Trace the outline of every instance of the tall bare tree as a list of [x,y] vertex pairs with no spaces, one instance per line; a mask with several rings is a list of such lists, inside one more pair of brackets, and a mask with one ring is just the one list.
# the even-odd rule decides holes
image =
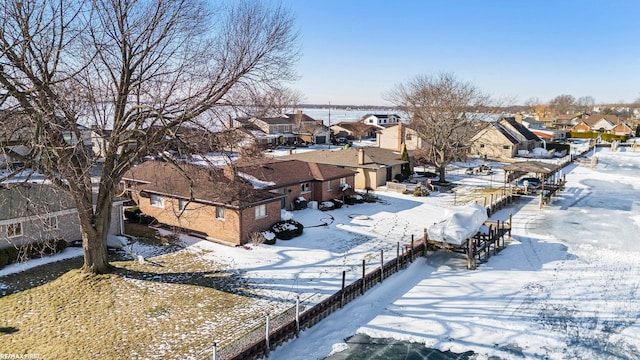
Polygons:
[[576,103],[575,99],[572,95],[564,94],[556,97],[552,99],[549,103],[549,108],[559,115],[566,115],[575,112]]
[[480,115],[476,113],[477,109],[489,109],[489,97],[483,93],[474,85],[457,79],[452,73],[442,73],[436,76],[420,75],[402,84],[398,85],[386,95],[387,99],[398,106],[410,116],[410,125],[425,144],[421,156],[438,170],[440,183],[446,181],[446,166],[452,162],[466,157],[472,137],[476,130],[474,123]]
[[[241,1],[214,8],[202,0],[5,0],[0,5],[0,82],[6,94],[5,111],[13,116],[0,119],[4,123],[20,118],[30,135],[24,142],[31,152],[21,158],[26,165],[42,173],[57,186],[71,192],[78,209],[84,248],[84,272],[103,273],[111,270],[107,257],[106,240],[115,188],[125,172],[143,155],[161,150],[179,140],[181,129],[190,128],[205,131],[211,127],[207,120],[215,117],[221,105],[234,105],[234,100],[259,87],[278,87],[281,82],[292,79],[294,64],[298,56],[293,19],[285,10],[258,2]],[[96,129],[105,140],[103,166],[98,182],[97,199],[93,200],[91,170],[94,160],[83,148],[83,125]]]

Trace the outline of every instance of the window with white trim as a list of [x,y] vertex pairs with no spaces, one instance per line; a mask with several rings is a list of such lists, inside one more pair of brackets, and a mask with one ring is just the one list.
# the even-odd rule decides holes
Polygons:
[[52,216],[45,219],[44,220],[44,229],[48,231],[50,230],[54,230],[58,229],[58,220],[57,216]]
[[255,207],[255,218],[257,219],[266,217],[266,206],[267,205],[263,204]]
[[327,191],[332,191],[332,183],[330,179],[328,182],[327,180]]
[[179,210],[182,211],[183,211],[187,209],[187,205],[189,202],[189,200],[181,199],[179,199]]
[[340,178],[340,186],[342,186],[346,184],[347,184],[347,180],[346,177],[342,177],[344,178]]
[[224,207],[222,206],[216,206],[216,218],[219,219],[224,219]]
[[164,208],[164,197],[157,195],[151,194],[150,197],[150,205],[155,207]]
[[310,183],[305,183],[301,184],[301,192],[303,193],[310,192]]
[[6,227],[6,235],[8,238],[22,236],[22,223],[18,222],[19,223],[8,224]]

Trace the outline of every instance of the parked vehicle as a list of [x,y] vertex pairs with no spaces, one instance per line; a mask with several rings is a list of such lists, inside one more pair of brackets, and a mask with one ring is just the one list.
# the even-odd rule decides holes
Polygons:
[[538,189],[540,188],[542,183],[540,179],[533,177],[524,177],[526,178],[522,178],[517,181],[517,186],[522,188],[526,187],[529,189]]

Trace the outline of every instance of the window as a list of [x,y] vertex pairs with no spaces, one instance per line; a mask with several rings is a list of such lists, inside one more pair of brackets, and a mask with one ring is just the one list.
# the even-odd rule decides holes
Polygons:
[[309,192],[310,190],[310,183],[304,183],[302,184],[301,185],[301,191],[302,193]]
[[485,144],[480,144],[480,148],[484,148],[485,146]]
[[[224,207],[222,206],[216,206],[216,218],[219,219],[224,219]],[[256,214],[257,216],[257,211]]]
[[181,199],[179,201],[179,210],[182,211],[186,210],[187,206],[187,205],[189,202],[189,200]]
[[504,149],[506,150],[511,149],[511,146],[509,145],[504,145],[503,148]]
[[47,230],[53,230],[58,229],[58,220],[56,216],[51,216],[53,217],[49,217],[44,220],[44,229]]
[[263,205],[259,205],[255,207],[255,218],[257,219],[266,217],[266,206],[264,203]]
[[412,135],[410,134],[406,134],[406,140],[412,140]]
[[332,189],[332,184],[330,180],[328,181],[327,182],[327,191],[331,191]]
[[164,208],[164,198],[161,196],[152,194],[151,196],[150,194],[150,202],[151,206],[162,208]]
[[13,224],[8,224],[6,229],[7,233],[7,237],[11,238],[12,237],[22,236],[22,224],[20,223],[15,223]]
[[346,184],[347,184],[347,180],[346,177],[342,177],[344,178],[340,178],[340,185],[343,186]]

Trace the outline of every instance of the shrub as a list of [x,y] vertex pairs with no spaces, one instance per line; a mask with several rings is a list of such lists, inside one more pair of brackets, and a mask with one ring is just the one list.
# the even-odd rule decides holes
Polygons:
[[337,199],[331,199],[333,200],[329,200],[334,204],[334,209],[337,209],[342,207],[343,206],[343,202],[341,200]]
[[124,215],[126,219],[135,222],[139,222],[140,218],[141,211],[138,206],[124,209]]
[[264,231],[260,233],[263,236],[264,240],[264,244],[270,245],[274,245],[276,242],[277,237],[276,236],[273,232],[269,231]]
[[428,196],[430,195],[430,192],[425,188],[418,188],[413,192],[413,196],[415,197]]
[[275,235],[278,239],[287,240],[291,239],[298,236],[302,234],[303,230],[303,225],[297,221],[291,220],[282,220],[272,225],[271,230]]
[[61,238],[58,238],[54,240],[54,244],[55,252],[58,253],[66,249],[68,245],[67,241],[66,240]]
[[335,209],[335,205],[333,202],[329,201],[324,201],[319,204],[319,210],[323,211]]
[[7,265],[9,262],[9,257],[4,249],[0,249],[0,269]]
[[6,254],[8,258],[8,263],[13,263],[18,261],[19,257],[19,251],[16,247],[12,246],[9,247],[4,249],[3,249]]

